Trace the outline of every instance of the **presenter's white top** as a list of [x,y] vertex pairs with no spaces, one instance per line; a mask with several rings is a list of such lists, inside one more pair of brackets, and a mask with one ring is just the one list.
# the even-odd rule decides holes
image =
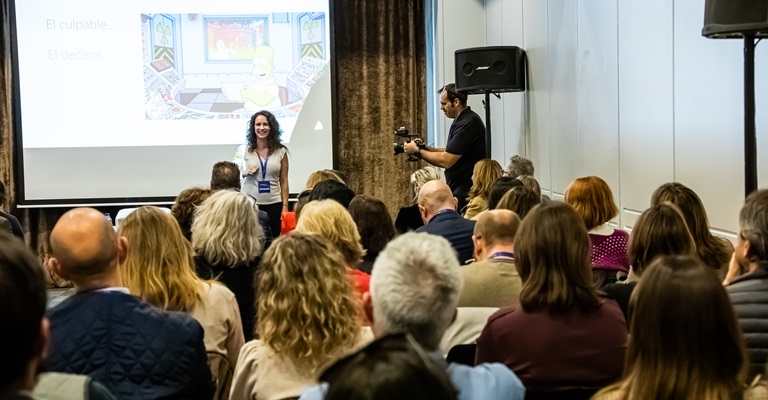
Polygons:
[[[281,147],[268,156],[266,160],[260,157],[256,151],[249,152],[245,151],[240,165],[241,173],[245,173],[250,167],[256,167],[257,171],[253,174],[244,177],[241,189],[242,192],[252,196],[256,199],[257,204],[267,205],[268,204],[281,203],[280,170],[283,157],[287,156],[287,148]],[[245,148],[247,150],[247,144]]]

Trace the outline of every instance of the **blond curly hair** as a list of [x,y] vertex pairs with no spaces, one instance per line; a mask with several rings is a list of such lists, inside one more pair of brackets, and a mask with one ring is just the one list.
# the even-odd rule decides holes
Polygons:
[[361,243],[361,238],[356,225],[349,212],[340,204],[336,201],[331,199],[316,201],[311,201],[302,208],[301,215],[296,227],[297,232],[315,233],[325,238],[341,253],[344,258],[346,265],[352,267],[358,264],[366,253]]
[[275,240],[262,259],[256,281],[257,291],[257,329],[260,339],[277,353],[287,356],[300,368],[315,368],[329,361],[340,349],[351,348],[360,333],[359,298],[354,293],[352,283],[347,274],[342,257],[333,247],[318,235],[294,231]]

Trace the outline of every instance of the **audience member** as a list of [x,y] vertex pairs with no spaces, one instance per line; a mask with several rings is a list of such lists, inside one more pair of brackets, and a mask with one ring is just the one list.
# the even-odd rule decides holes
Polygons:
[[[38,394],[49,392],[53,387],[57,389],[59,398],[75,398],[85,396],[90,399],[107,400],[115,399],[102,385],[87,377],[69,374],[49,373],[37,374],[41,366],[49,336],[48,321],[44,316],[46,305],[46,284],[42,268],[36,256],[27,249],[24,244],[9,234],[0,233],[0,303],[0,318],[8,328],[0,330],[0,337],[6,345],[2,353],[0,364],[0,399],[39,399]],[[28,394],[34,389],[35,393],[31,396]]]
[[191,241],[191,227],[197,207],[213,194],[213,190],[202,188],[190,188],[183,191],[177,196],[171,209],[171,214],[177,221],[185,237]]
[[6,202],[7,198],[6,193],[6,187],[4,183],[0,180],[0,216],[8,220],[11,226],[12,234],[23,241],[24,239],[24,233],[20,223],[15,216],[5,211]]
[[212,169],[212,174],[210,182],[210,189],[214,191],[223,190],[235,189],[239,191],[241,187],[241,177],[238,165],[230,161],[222,161],[215,163]]
[[522,175],[515,178],[522,182],[524,187],[532,191],[539,197],[544,201],[539,183],[533,176],[529,175]]
[[489,193],[488,202],[488,210],[492,210],[497,208],[499,202],[506,192],[515,187],[519,187],[523,186],[522,182],[515,178],[504,176],[502,176],[493,184]]
[[4,231],[9,233],[9,234],[13,235],[13,229],[12,225],[10,221],[4,217],[0,216],[0,231]]
[[588,176],[574,180],[567,189],[565,193],[564,201],[576,210],[586,224],[592,248],[591,257],[592,272],[596,282],[600,287],[617,281],[617,273],[622,276],[628,272],[629,262],[627,255],[627,243],[629,234],[625,231],[613,228],[608,222],[618,214],[618,208],[615,202],[610,188],[604,180],[596,176]]
[[678,207],[682,214],[696,246],[696,252],[700,260],[713,269],[721,281],[725,278],[729,261],[733,252],[733,245],[726,239],[715,236],[711,233],[707,216],[703,203],[694,191],[680,183],[673,182],[661,185],[653,194],[651,202],[652,206],[658,205],[664,202],[670,202]]
[[[750,361],[750,377],[763,372],[768,358],[768,294],[768,190],[762,189],[749,194],[740,212],[739,219],[739,233],[725,282],[726,288],[745,337]],[[708,311],[707,315],[716,315]]]
[[631,268],[630,274],[626,281],[608,285],[603,288],[604,292],[617,301],[621,307],[625,317],[629,320],[628,308],[631,294],[642,276],[646,267],[657,257],[664,255],[684,255],[691,256],[695,255],[695,244],[682,216],[676,206],[669,203],[663,203],[657,206],[650,207],[640,216],[636,222],[629,240],[629,247],[628,251]]
[[357,195],[350,203],[349,208],[349,212],[356,225],[361,238],[361,243],[366,252],[362,261],[357,268],[366,273],[370,274],[374,262],[379,253],[389,241],[393,239],[395,235],[395,229],[390,215],[383,201],[376,198],[364,195]]
[[266,400],[284,399],[299,396],[304,387],[317,384],[321,371],[336,360],[365,346],[371,339],[370,328],[361,328],[360,303],[343,268],[344,262],[342,256],[319,236],[297,232],[277,239],[266,253],[260,265],[256,285],[258,312],[258,339],[247,343],[243,346],[234,374],[230,399],[235,400],[247,399]]
[[[374,265],[371,292],[364,296],[364,310],[373,323],[373,334],[378,338],[397,333],[410,333],[423,349],[427,351],[429,357],[444,366],[454,387],[458,390],[458,398],[462,400],[477,399],[487,400],[506,399],[523,400],[525,389],[515,375],[501,364],[483,364],[473,367],[456,364],[447,364],[438,350],[438,344],[454,316],[462,285],[459,263],[451,253],[450,243],[442,237],[420,233],[406,233],[392,240],[380,254]],[[302,396],[302,400],[323,399],[323,387],[316,386],[307,390]]]
[[413,205],[406,207],[401,207],[395,221],[395,227],[399,233],[403,233],[417,229],[425,225],[421,217],[417,202],[419,192],[422,186],[427,182],[434,180],[438,180],[445,181],[443,170],[437,167],[428,166],[415,171],[410,176],[410,181],[414,196],[412,201]]
[[311,189],[308,189],[303,191],[298,195],[295,207],[297,225],[300,215],[301,211],[305,205],[309,202],[309,197],[311,193]]
[[505,171],[510,177],[516,177],[524,175],[534,176],[534,166],[531,160],[523,156],[519,155],[515,155],[510,158],[510,162]]
[[502,362],[518,375],[529,391],[554,390],[577,387],[601,387],[616,380],[621,374],[627,338],[627,326],[618,304],[614,301],[600,296],[592,281],[589,264],[589,239],[582,220],[570,206],[559,202],[550,202],[536,207],[522,222],[515,239],[515,259],[523,284],[520,296],[520,306],[501,310],[489,318],[488,323],[477,341],[476,362]]
[[330,199],[316,201],[311,201],[303,208],[301,218],[298,223],[296,231],[317,234],[329,242],[342,256],[346,267],[359,293],[362,294],[369,291],[370,275],[359,270],[358,267],[366,253],[361,243],[361,238],[356,226],[349,212],[337,202]]
[[477,162],[474,167],[471,179],[472,185],[469,191],[468,203],[465,209],[464,218],[471,219],[479,213],[487,209],[487,200],[490,189],[493,184],[502,175],[502,169],[498,162],[494,160],[486,158]]
[[441,181],[434,180],[426,183],[419,193],[418,202],[420,213],[426,225],[416,230],[416,232],[424,232],[445,237],[451,244],[461,264],[473,257],[473,248],[472,237],[475,221],[465,219],[456,211],[457,201],[447,184]]
[[346,400],[350,399],[383,400],[397,399],[402,400],[457,400],[457,393],[445,369],[435,361],[431,360],[418,343],[408,334],[396,334],[385,336],[375,341],[359,352],[340,361],[324,372],[320,380],[328,383],[328,389],[325,395],[326,400]]
[[650,265],[632,297],[633,318],[626,359],[624,379],[595,394],[592,400],[697,399],[768,399],[768,389],[762,384],[746,388],[744,381],[748,363],[743,342],[733,309],[723,288],[707,266],[697,259],[687,256],[664,256],[657,259]]
[[459,307],[499,307],[514,306],[519,304],[519,296],[522,284],[514,259],[514,238],[520,223],[520,219],[514,212],[507,210],[490,210],[478,218],[472,238],[474,245],[475,262],[462,267],[464,286],[459,301]]
[[168,311],[180,311],[187,312],[201,324],[205,333],[204,341],[207,352],[217,352],[224,355],[231,366],[235,366],[240,349],[244,342],[243,329],[237,302],[233,293],[223,285],[217,282],[206,282],[195,276],[194,255],[190,242],[184,238],[175,220],[169,215],[156,207],[144,206],[129,214],[118,229],[118,235],[126,238],[130,244],[126,257],[120,265],[120,271],[125,285],[132,293],[148,303]]
[[309,197],[309,201],[331,199],[341,204],[344,208],[348,208],[349,204],[356,194],[348,187],[345,184],[335,180],[326,180],[318,183],[313,187]]
[[72,282],[76,293],[48,312],[51,329],[51,344],[48,362],[52,371],[85,374],[102,383],[121,398],[167,398],[210,399],[214,391],[203,340],[203,330],[199,323],[184,313],[165,312],[129,294],[122,284],[118,264],[124,260],[130,245],[126,238],[117,236],[111,225],[98,210],[87,208],[76,208],[64,214],[54,227],[51,236],[53,255],[49,260],[49,268],[59,276]]
[[[236,163],[228,161],[223,161],[214,163],[210,185],[211,190],[215,191],[222,190],[230,190],[241,191],[241,177],[239,168]],[[259,217],[259,222],[264,233],[264,248],[268,248],[274,238],[281,233],[273,231],[273,227],[270,221],[269,214],[265,211],[259,209],[258,213]],[[252,196],[248,195],[255,205],[257,200]]]
[[339,176],[335,171],[326,169],[313,172],[309,177],[306,183],[305,188],[311,191],[314,186],[323,181],[328,180],[334,180],[346,185],[346,181]]
[[529,189],[523,186],[519,186],[508,190],[497,204],[496,209],[504,209],[509,210],[518,215],[521,220],[524,219],[533,208],[541,203],[541,196]]
[[199,207],[192,228],[192,245],[195,252],[195,267],[197,275],[204,280],[218,280],[234,293],[239,309],[245,340],[249,340],[254,337],[255,308],[253,303],[254,295],[252,284],[262,250],[263,232],[258,222],[257,208],[245,194],[229,191],[218,191]]

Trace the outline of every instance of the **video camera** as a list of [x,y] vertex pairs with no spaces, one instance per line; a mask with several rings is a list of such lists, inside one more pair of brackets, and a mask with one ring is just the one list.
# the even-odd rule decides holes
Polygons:
[[[416,143],[419,148],[424,149],[428,147],[424,144],[422,139],[416,134],[411,134],[407,128],[403,126],[396,130],[394,133],[396,137],[401,137],[406,139],[405,142],[397,142],[393,143],[394,155],[401,154],[405,152],[404,148],[404,144],[412,141],[412,140]],[[409,154],[407,160],[413,162],[421,160],[418,154]]]

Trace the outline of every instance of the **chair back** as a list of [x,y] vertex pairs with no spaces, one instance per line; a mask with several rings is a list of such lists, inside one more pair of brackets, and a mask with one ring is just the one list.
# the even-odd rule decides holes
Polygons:
[[215,392],[213,399],[216,400],[228,400],[233,374],[233,369],[227,358],[223,353],[216,351],[207,351],[208,362],[216,385]]
[[526,391],[525,400],[589,400],[600,388],[587,387],[579,388],[556,389],[548,390],[535,390],[527,389]]
[[475,360],[476,344],[462,344],[454,346],[450,349],[445,359],[450,363],[457,363],[466,365],[471,366],[475,366]]

